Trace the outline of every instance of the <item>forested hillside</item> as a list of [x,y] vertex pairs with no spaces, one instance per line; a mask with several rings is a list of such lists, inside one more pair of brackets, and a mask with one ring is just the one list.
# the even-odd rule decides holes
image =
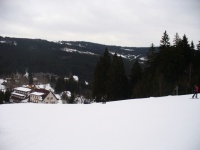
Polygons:
[[86,42],[74,42],[66,41],[52,42],[44,40],[38,39],[26,39],[20,38],[0,37],[0,75],[5,75],[18,72],[23,74],[28,69],[35,73],[39,72],[52,73],[61,76],[67,76],[71,74],[78,75],[80,79],[83,79],[88,81],[92,81],[95,66],[99,58],[99,55],[102,55],[106,47],[108,48],[111,54],[117,53],[117,54],[122,56],[124,60],[126,71],[128,73],[135,59],[141,58],[141,62],[146,55],[148,48],[136,48],[130,47],[110,46],[92,43]]

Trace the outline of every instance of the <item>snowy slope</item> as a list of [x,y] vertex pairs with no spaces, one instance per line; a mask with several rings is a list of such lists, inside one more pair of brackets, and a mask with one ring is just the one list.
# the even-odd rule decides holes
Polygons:
[[111,102],[106,104],[76,105],[55,105],[33,104],[20,104],[0,105],[0,149],[3,150],[200,150],[200,99],[190,99],[191,95],[187,95],[185,96],[171,96],[159,98],[138,99],[115,102]]

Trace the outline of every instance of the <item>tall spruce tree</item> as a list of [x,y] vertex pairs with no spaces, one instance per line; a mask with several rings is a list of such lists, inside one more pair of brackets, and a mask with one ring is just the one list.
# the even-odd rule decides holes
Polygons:
[[191,43],[191,50],[194,50],[195,49],[193,41]]
[[180,45],[181,39],[182,38],[180,38],[178,33],[176,33],[173,41],[173,45],[174,47],[178,47]]
[[191,87],[191,79],[192,69],[193,55],[193,51],[192,51],[188,41],[188,37],[187,39],[186,35],[184,35],[182,41],[182,47],[181,47],[184,54],[185,64],[185,78],[184,76],[186,83],[185,82],[186,86],[186,93],[188,93],[188,91]]
[[97,102],[101,102],[103,98],[104,99],[107,99],[107,88],[108,74],[111,62],[111,57],[110,57],[108,49],[106,48],[104,52],[103,56],[101,56],[95,68],[94,74],[93,91],[93,96]]
[[188,39],[185,34],[182,39],[180,47],[181,53],[182,54],[184,58],[184,62],[183,62],[185,66],[186,67],[187,67],[191,64],[193,56],[193,53],[188,41]]
[[169,60],[171,47],[170,46],[170,39],[167,33],[167,31],[165,31],[160,41],[159,53],[158,54],[156,57],[157,63],[155,71],[155,74],[154,79],[157,87],[158,93],[156,94],[160,96],[163,95],[165,93],[164,90],[167,91],[168,89],[169,88],[164,86],[166,86],[167,79],[166,81],[168,75],[171,73],[167,72],[171,69],[169,69],[170,65],[170,61]]
[[29,67],[28,72],[28,81],[29,85],[33,85],[33,80],[32,71]]
[[0,91],[0,104],[3,104],[4,98],[4,92],[2,91]]
[[142,69],[138,61],[139,60],[136,60],[132,67],[129,77],[130,77],[130,82],[129,80],[131,90],[132,92],[132,97],[138,97],[140,89],[139,91],[135,90],[140,88],[138,83],[142,80],[142,74],[143,76],[142,71]]
[[146,58],[147,59],[145,63],[145,67],[147,67],[147,68],[151,66],[153,64],[155,57],[156,53],[154,44],[152,43],[147,53]]
[[200,51],[200,40],[199,43],[198,42],[197,47],[198,51]]
[[166,31],[165,31],[160,41],[159,53],[157,57],[158,61],[157,64],[158,62],[158,68],[157,72],[159,72],[163,74],[165,74],[166,68],[168,65],[168,56],[167,56],[169,52],[170,48],[169,36],[168,35]]
[[56,82],[55,87],[55,91],[56,93],[60,93],[64,91],[65,91],[65,82],[63,77],[59,77]]
[[10,99],[11,93],[9,89],[7,89],[4,96],[4,99],[6,103],[10,103]]
[[108,99],[111,101],[126,99],[129,97],[128,80],[125,74],[124,64],[122,58],[117,56],[116,52],[114,56],[113,55],[113,60],[112,60],[109,72],[109,78],[107,84]]
[[165,74],[166,68],[168,65],[168,56],[167,56],[169,52],[170,48],[169,36],[168,35],[166,31],[165,31],[160,41],[160,45],[159,50],[160,50],[158,56],[157,55],[158,63],[158,72],[160,72],[164,74]]
[[72,75],[69,79],[69,81],[68,79],[65,83],[65,90],[70,91],[72,93],[74,93],[79,94],[80,90],[79,88],[79,84],[78,81],[75,81]]
[[170,39],[167,33],[167,31],[165,31],[160,42],[160,48],[161,50],[166,48],[170,47],[170,42],[169,41]]
[[29,73],[28,79],[29,81],[29,85],[32,85],[33,83],[33,78],[32,73]]

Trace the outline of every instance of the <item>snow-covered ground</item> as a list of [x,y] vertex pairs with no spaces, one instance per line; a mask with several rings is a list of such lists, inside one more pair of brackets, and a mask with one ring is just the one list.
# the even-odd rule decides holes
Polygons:
[[[97,55],[97,54],[87,51],[80,51],[75,49],[71,49],[66,47],[67,48],[63,48],[60,50],[72,53],[76,53],[75,52],[77,53],[91,55]],[[78,45],[80,46],[78,47],[84,47],[82,46]]]
[[41,104],[8,104],[0,105],[0,149],[3,150],[200,150],[200,99],[191,99],[191,95],[186,95],[184,96],[171,96],[159,98],[135,99],[116,102],[109,102],[105,104],[93,104],[89,105],[73,104],[57,105],[53,104],[49,105]]
[[[137,55],[125,54],[120,54],[116,53],[118,55],[116,56],[121,56],[123,58],[131,60],[136,59],[141,55]],[[115,53],[116,52],[110,52],[110,54],[114,55]]]

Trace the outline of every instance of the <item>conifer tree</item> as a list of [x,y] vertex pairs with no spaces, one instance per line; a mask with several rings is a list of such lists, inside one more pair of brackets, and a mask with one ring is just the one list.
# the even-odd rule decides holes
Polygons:
[[33,85],[33,78],[32,73],[29,73],[28,77],[29,83],[29,85]]
[[170,39],[167,33],[167,31],[165,31],[160,42],[160,49],[164,49],[170,47],[170,42],[169,41]]
[[187,35],[184,35],[182,40],[181,43],[181,47],[182,53],[184,56],[184,60],[185,58],[184,63],[185,61],[185,66],[187,66],[191,63],[193,55],[192,52],[191,48],[189,44],[188,39],[186,36]]
[[159,72],[163,74],[165,74],[166,70],[166,68],[168,65],[168,56],[170,48],[169,36],[168,35],[166,31],[165,31],[160,41],[159,53],[157,57],[157,72]]
[[0,104],[3,104],[4,98],[4,92],[2,91],[0,91]]
[[198,45],[197,43],[197,48],[199,52],[200,50],[200,40]]
[[73,76],[72,76],[69,78],[70,79],[65,82],[65,90],[70,91],[72,93],[79,93],[80,92],[79,87],[79,83],[78,82],[74,80]]
[[146,59],[147,59],[145,63],[145,67],[150,67],[154,61],[156,53],[155,50],[154,44],[152,43],[150,48],[149,49],[147,53]]
[[173,45],[174,47],[178,47],[180,45],[181,39],[182,38],[180,38],[178,33],[176,33],[173,41]]
[[117,56],[116,52],[114,56],[113,55],[113,60],[112,60],[109,72],[109,79],[107,83],[107,85],[108,99],[112,101],[117,100],[125,99],[128,98],[129,94],[128,85],[128,80],[125,74],[124,64],[122,58]]
[[188,50],[190,47],[187,36],[184,34],[182,41],[182,48],[185,48],[183,49]]
[[191,43],[191,50],[194,50],[195,47],[194,46],[193,40]]
[[53,87],[54,89],[56,82],[56,80],[54,76],[52,74],[50,78],[50,83],[51,87]]
[[103,56],[100,57],[100,59],[97,64],[95,68],[94,74],[93,91],[93,96],[97,102],[101,102],[103,100],[101,99],[106,99],[107,97],[107,92],[106,88],[107,90],[108,73],[110,66],[111,61],[111,57],[110,56],[107,47],[104,52]]
[[192,87],[191,86],[191,77],[192,69],[193,55],[193,51],[192,51],[188,41],[188,37],[187,39],[186,35],[184,35],[182,40],[182,44],[181,46],[183,47],[181,47],[184,54],[185,69],[185,73],[186,89],[186,93],[188,93],[188,88]]
[[[130,86],[132,93],[134,90],[135,89],[137,88],[135,87],[140,88],[138,84],[142,79],[142,69],[138,61],[139,60],[136,60],[131,70],[129,77],[130,77],[130,83],[129,81],[130,85]],[[134,93],[133,97],[134,95],[136,96],[140,93],[136,93],[139,91],[135,92]]]
[[33,84],[33,78],[31,69],[29,67],[28,74],[28,84],[31,85]]
[[7,89],[4,96],[4,99],[6,103],[9,103],[10,101],[11,92]]
[[59,77],[56,82],[55,87],[55,91],[56,93],[60,93],[64,91],[65,91],[65,82],[63,77]]

